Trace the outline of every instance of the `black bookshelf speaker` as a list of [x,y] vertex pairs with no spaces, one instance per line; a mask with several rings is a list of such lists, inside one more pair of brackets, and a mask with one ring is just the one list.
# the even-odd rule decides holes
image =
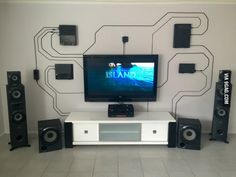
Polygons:
[[11,72],[7,72],[8,84],[6,87],[7,96],[8,108],[9,122],[10,136],[10,140],[9,144],[11,145],[11,149],[9,150],[12,150],[19,147],[30,146],[28,143],[27,121],[26,116],[27,118],[26,111],[25,94],[25,90],[24,85],[21,84],[21,73],[18,71],[9,71]]
[[176,124],[177,126],[176,122],[169,122],[168,127],[168,146],[169,148],[173,148],[176,147],[176,132],[177,134],[176,128]]
[[221,70],[219,74],[219,80],[216,84],[215,89],[215,94],[213,112],[213,116],[211,132],[210,134],[211,136],[210,140],[216,140],[223,141],[228,144],[227,136],[228,132],[228,127],[230,110],[231,94],[232,90],[231,77],[231,71],[229,70]]
[[39,152],[47,152],[62,149],[62,128],[61,123],[59,119],[51,119],[49,120],[44,120],[38,121],[38,130],[39,148]]
[[188,149],[199,150],[201,149],[201,124],[199,119],[198,119],[179,118],[178,117],[177,124],[177,147],[180,148]]
[[73,124],[70,122],[64,122],[64,134],[65,144],[65,148],[73,148]]

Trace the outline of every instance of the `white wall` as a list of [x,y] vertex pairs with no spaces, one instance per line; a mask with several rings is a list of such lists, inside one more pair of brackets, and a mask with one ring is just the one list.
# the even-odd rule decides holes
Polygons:
[[[68,81],[55,81],[54,70],[48,70],[48,81],[53,87],[61,92],[83,92],[83,70],[78,66],[82,64],[81,54],[92,45],[96,36],[96,43],[85,53],[90,54],[107,54],[111,53],[122,54],[121,36],[128,35],[130,39],[126,49],[127,54],[148,54],[152,52],[151,46],[152,34],[154,34],[153,53],[160,56],[159,84],[164,83],[167,78],[167,70],[168,62],[177,52],[184,53],[193,53],[200,52],[200,54],[179,54],[169,63],[169,81],[158,90],[158,100],[149,104],[149,111],[173,111],[171,100],[177,102],[179,97],[184,96],[178,103],[177,116],[185,117],[198,118],[202,121],[204,131],[209,131],[212,118],[214,95],[214,87],[220,69],[231,69],[233,73],[233,84],[236,84],[236,67],[234,54],[236,37],[235,33],[236,25],[235,21],[236,13],[236,5],[212,4],[133,4],[111,3],[107,4],[77,3],[70,4],[16,3],[5,4],[0,4],[0,38],[1,42],[0,53],[1,64],[2,68],[0,72],[1,76],[0,80],[3,106],[4,123],[7,131],[8,124],[5,87],[6,83],[6,70],[20,70],[22,74],[22,82],[25,86],[29,129],[33,131],[37,131],[37,120],[59,117],[66,117],[67,112],[85,110],[93,111],[98,110],[102,111],[107,109],[107,103],[84,103],[83,94],[55,94],[45,81],[46,68],[57,63],[74,63],[74,80]],[[58,27],[61,24],[74,24],[78,26],[79,45],[74,47],[59,46],[58,35],[53,35],[53,46],[62,53],[71,54],[78,54],[64,61],[50,48],[50,32],[42,39],[43,47],[56,58],[45,54],[50,60],[36,51],[40,78],[39,83],[52,97],[40,88],[33,79],[32,70],[35,69],[34,46],[33,37],[44,27]],[[173,33],[173,27],[174,23],[191,23],[194,27],[192,32],[196,34],[205,33],[201,35],[192,35],[191,45],[205,45],[210,51],[201,46],[184,49],[172,49]],[[206,82],[204,75],[200,73],[182,75],[178,74],[178,66],[179,62],[195,62],[198,69],[208,68],[203,72],[207,77]],[[231,109],[230,122],[230,132],[236,133],[236,109]],[[134,103],[136,111],[147,111],[147,103]],[[235,91],[233,89],[232,108],[236,105]],[[102,25],[114,25],[113,27],[105,26],[99,30]],[[207,56],[211,65],[207,67]],[[188,95],[203,95],[197,97],[193,96],[189,97]],[[127,25],[144,25],[131,27]],[[57,109],[53,109],[53,105],[56,105]],[[209,27],[206,23],[209,18]],[[174,100],[173,97],[180,92]],[[59,111],[63,116],[57,115]],[[40,50],[43,48],[39,43]]]

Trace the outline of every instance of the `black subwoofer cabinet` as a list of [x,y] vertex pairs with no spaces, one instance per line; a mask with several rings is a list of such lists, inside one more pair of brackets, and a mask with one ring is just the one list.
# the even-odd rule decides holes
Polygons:
[[187,149],[201,150],[201,124],[199,119],[180,118],[178,118],[177,133],[177,147]]
[[48,120],[44,120],[38,121],[38,130],[39,148],[39,152],[45,152],[57,150],[62,149],[62,128],[61,124],[60,119],[52,119]]

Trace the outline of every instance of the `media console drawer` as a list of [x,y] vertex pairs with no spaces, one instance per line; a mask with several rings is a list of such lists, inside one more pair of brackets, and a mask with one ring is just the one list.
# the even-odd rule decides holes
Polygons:
[[167,141],[167,136],[168,132],[165,130],[168,130],[168,124],[166,123],[158,123],[154,124],[144,123],[142,125],[142,141]]
[[73,141],[98,141],[98,124],[90,123],[77,123],[73,124]]

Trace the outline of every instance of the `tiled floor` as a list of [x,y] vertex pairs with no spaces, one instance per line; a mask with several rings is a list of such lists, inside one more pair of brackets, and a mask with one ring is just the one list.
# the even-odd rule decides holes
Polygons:
[[168,148],[165,146],[136,146],[77,146],[72,149],[66,149],[45,153],[38,153],[38,141],[35,135],[30,138],[31,147],[20,148],[10,152],[8,144],[9,137],[6,135],[0,137],[0,177],[236,177],[236,135],[231,135],[229,138],[230,144],[226,144],[221,142],[210,142],[207,135],[203,135],[202,140],[202,150],[198,151],[192,150],[187,150],[175,148]]

